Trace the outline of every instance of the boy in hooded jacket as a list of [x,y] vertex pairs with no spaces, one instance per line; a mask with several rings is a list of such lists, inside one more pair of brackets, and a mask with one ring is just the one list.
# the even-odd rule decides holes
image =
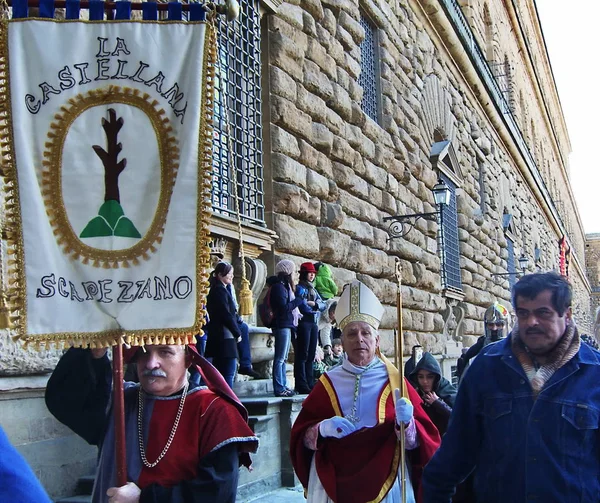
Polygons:
[[333,279],[331,270],[328,265],[319,262],[314,265],[317,272],[314,282],[314,287],[317,291],[323,300],[327,300],[337,296],[338,291],[336,283]]
[[449,381],[442,376],[441,369],[437,361],[431,353],[425,352],[422,357],[415,365],[408,375],[408,380],[418,392],[423,400],[423,407],[427,414],[438,429],[441,436],[446,432],[457,390]]

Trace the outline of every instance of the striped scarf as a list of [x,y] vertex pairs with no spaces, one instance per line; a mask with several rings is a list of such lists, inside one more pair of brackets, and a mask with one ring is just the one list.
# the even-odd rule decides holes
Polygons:
[[580,346],[580,336],[575,325],[572,321],[567,327],[565,333],[558,344],[552,350],[549,355],[548,361],[536,370],[533,359],[520,338],[518,325],[514,327],[511,337],[511,348],[526,374],[533,390],[535,399],[551,376],[575,356],[579,350]]

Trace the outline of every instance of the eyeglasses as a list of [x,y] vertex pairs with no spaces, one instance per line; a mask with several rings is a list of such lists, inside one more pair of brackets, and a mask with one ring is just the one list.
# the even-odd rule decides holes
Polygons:
[[537,319],[544,320],[549,320],[553,318],[556,313],[556,311],[546,308],[542,308],[530,311],[523,309],[517,309],[516,314],[517,318],[522,321],[527,320],[532,313]]

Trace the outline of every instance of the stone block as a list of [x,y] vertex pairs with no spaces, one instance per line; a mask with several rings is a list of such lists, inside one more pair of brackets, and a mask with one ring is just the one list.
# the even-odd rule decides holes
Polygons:
[[297,185],[305,189],[307,182],[307,172],[306,167],[293,159],[282,154],[276,153],[271,156],[271,162],[273,177],[276,181],[289,183]]
[[334,229],[338,228],[343,222],[344,218],[344,214],[340,205],[334,203],[326,202],[321,205],[321,221],[323,225],[329,228]]
[[321,70],[333,80],[336,76],[336,62],[327,52],[325,48],[315,39],[309,39],[306,53],[306,57],[318,65]]
[[[344,264],[350,248],[351,237],[341,232],[325,227],[319,227],[317,231],[319,247],[319,253],[318,258],[326,263],[334,265]],[[314,247],[314,242],[312,244]]]
[[347,11],[342,11],[338,18],[338,22],[340,26],[344,27],[347,32],[351,35],[355,45],[360,45],[365,37],[365,33],[364,29],[360,24],[358,18],[351,16]]
[[306,90],[303,86],[298,86],[298,98],[296,103],[300,110],[307,113],[312,119],[319,122],[323,122],[325,118],[327,105],[323,99],[312,93]]
[[322,198],[326,198],[329,193],[329,183],[328,179],[316,172],[312,170],[308,170],[307,185],[308,190],[311,195],[317,197]]
[[380,189],[372,185],[368,185],[368,198],[369,202],[378,208],[383,208],[383,191]]
[[331,154],[332,159],[339,161],[349,166],[353,166],[355,156],[355,152],[346,140],[336,136],[333,141],[333,145],[332,149]]
[[[314,38],[318,38],[318,34],[317,27],[315,20],[308,12],[303,12],[303,31],[309,36]],[[327,39],[321,43],[326,44],[323,46],[327,47]]]
[[324,123],[333,134],[336,135],[342,134],[345,126],[343,125],[345,124],[343,120],[335,111],[328,107],[327,111],[327,115]]
[[303,82],[306,89],[327,101],[333,98],[334,94],[331,79],[321,71],[316,63],[308,60],[304,60],[303,65]]
[[285,253],[290,253],[299,256],[310,258],[322,258],[315,246],[319,239],[317,228],[310,224],[298,220],[287,215],[278,214],[274,214],[274,230],[277,234],[278,238],[275,245],[278,252]]
[[373,228],[369,224],[351,217],[346,217],[339,227],[340,230],[348,234],[352,237],[367,245],[372,245],[374,240],[373,235]]
[[291,101],[296,101],[297,97],[297,88],[296,83],[292,77],[291,77],[284,71],[275,66],[270,66],[270,87],[271,93],[287,99]]
[[273,124],[271,126],[271,148],[273,152],[282,154],[290,157],[297,160],[301,154],[297,138],[285,130]]
[[279,7],[277,11],[276,16],[284,20],[292,26],[301,30],[302,30],[304,25],[303,18],[303,8],[297,5],[293,5],[292,3],[288,2],[283,2]]
[[317,149],[326,154],[330,153],[333,146],[333,142],[334,136],[328,128],[323,124],[317,122],[313,122],[312,127],[312,132],[313,144]]
[[292,185],[287,183],[273,182],[273,191],[279,195],[273,202],[273,211],[291,216],[300,218],[304,220],[308,220],[310,201],[310,196],[306,191],[296,185]]
[[300,0],[300,6],[306,11],[318,22],[322,21],[325,15],[323,7],[321,1],[317,0]]
[[318,172],[330,179],[333,178],[332,164],[328,157],[320,152],[303,140],[299,140],[300,159],[305,166]]
[[367,259],[367,248],[358,241],[354,240],[351,240],[346,258],[344,264],[345,267],[351,270],[360,271],[362,272],[362,266]]
[[350,50],[354,47],[355,44],[351,34],[342,26],[338,24],[336,32],[336,38],[342,45],[345,49]]
[[352,101],[349,95],[348,91],[338,84],[336,83],[332,83],[333,91],[333,97],[328,102],[329,107],[338,113],[343,119],[347,121],[351,120],[352,116]]
[[368,181],[380,189],[386,189],[388,181],[388,173],[383,169],[379,167],[367,160],[365,160],[365,177],[367,181]]
[[278,67],[293,77],[296,81],[301,81],[303,77],[303,67],[304,53],[295,45],[291,39],[279,32],[271,32],[270,37],[271,41],[270,45],[271,53],[270,51],[271,64]]
[[273,123],[282,127],[291,132],[296,134],[310,142],[312,141],[312,120],[309,115],[296,108],[295,104],[288,100],[277,96],[271,96],[271,115]]

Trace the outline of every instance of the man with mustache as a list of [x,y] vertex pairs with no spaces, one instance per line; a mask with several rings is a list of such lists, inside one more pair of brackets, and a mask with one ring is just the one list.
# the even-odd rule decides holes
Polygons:
[[[420,477],[423,468],[439,444],[439,433],[423,409],[420,397],[407,381],[401,385],[398,370],[380,353],[378,327],[385,309],[370,289],[360,281],[354,281],[344,289],[336,309],[336,318],[342,331],[342,344],[345,354],[341,364],[322,375],[305,401],[292,429],[290,453],[296,474],[307,491],[307,503],[330,503],[401,502],[403,489],[408,503],[420,502]],[[405,446],[408,456],[404,489],[400,469],[400,426],[405,423]],[[406,388],[410,401],[400,396],[400,386]]]
[[[124,351],[124,359],[136,364],[140,384],[124,382],[125,404],[125,426],[128,484],[116,488],[114,440],[114,422],[110,406],[112,371],[106,349],[89,349],[71,348],[61,358],[47,385],[46,404],[54,416],[91,444],[99,446],[100,450],[92,499],[93,503],[218,503],[235,501],[240,463],[250,467],[249,452],[256,452],[258,440],[247,424],[247,412],[216,369],[197,353],[194,345],[162,345],[131,347]],[[187,369],[196,364],[207,386],[189,387]]]
[[455,486],[473,472],[476,501],[488,503],[537,501],[562,503],[599,501],[600,489],[600,386],[600,353],[581,341],[572,317],[572,289],[567,279],[553,272],[525,275],[513,288],[512,301],[518,322],[508,338],[486,347],[474,361],[460,385],[449,426],[441,446],[424,471],[424,499],[426,503],[450,503]]

